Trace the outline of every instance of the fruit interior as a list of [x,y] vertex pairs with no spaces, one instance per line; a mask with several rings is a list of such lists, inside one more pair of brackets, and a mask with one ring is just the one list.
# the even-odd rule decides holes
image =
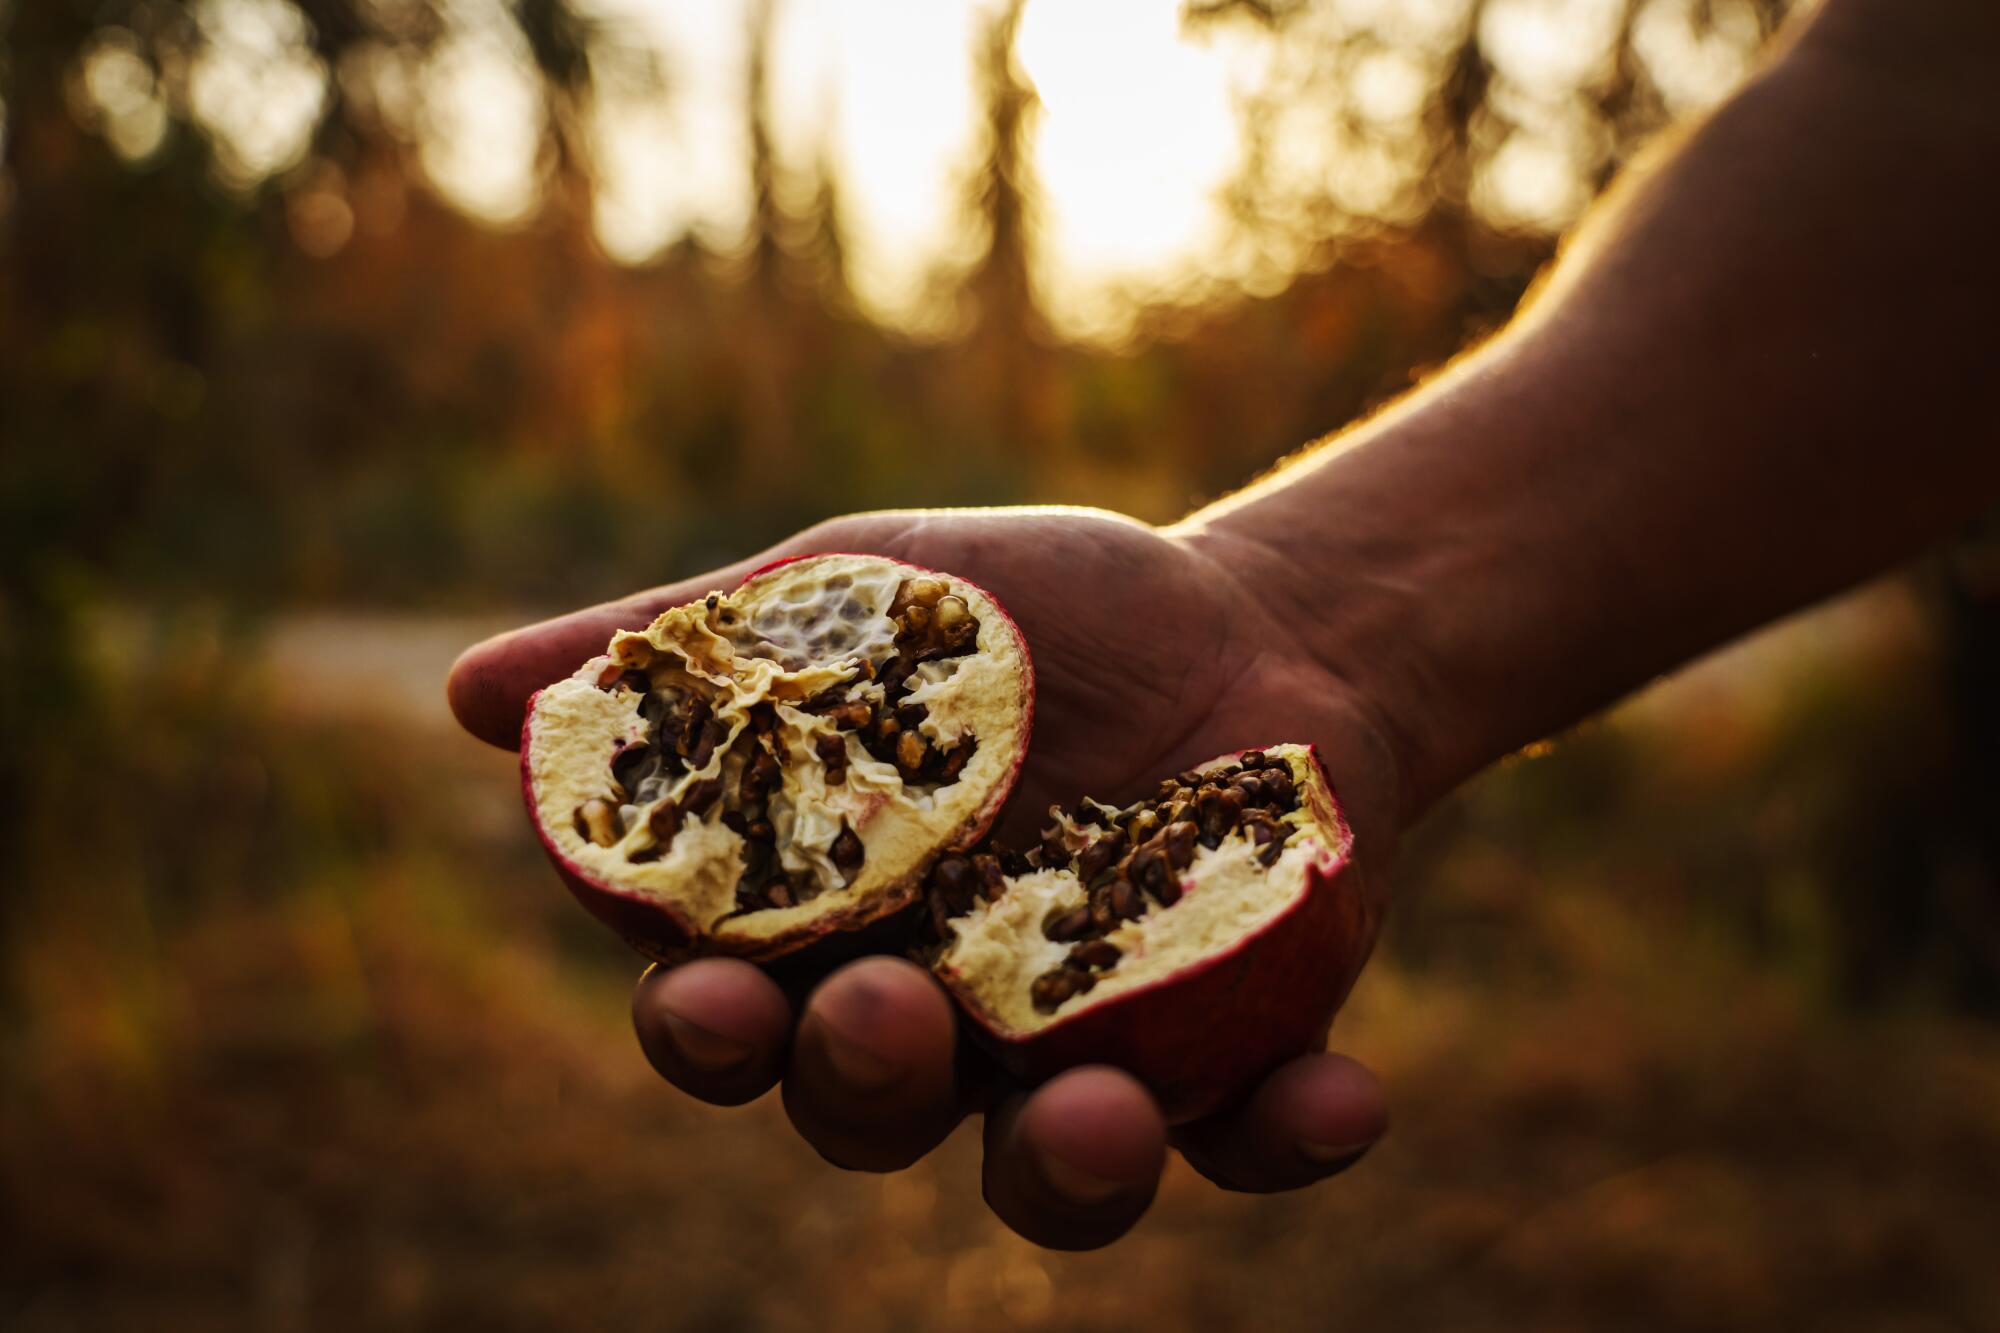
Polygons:
[[1326,869],[1345,849],[1345,834],[1308,748],[1283,746],[1214,762],[1163,782],[1150,797],[1119,810],[1087,800],[1073,810],[1052,810],[1053,823],[1034,850],[944,858],[932,869],[928,904],[942,947],[935,964],[957,992],[1001,1031],[1028,1032],[1226,951],[1280,914],[1306,890],[1312,868]]
[[829,555],[780,566],[731,593],[669,610],[644,631],[619,633],[605,655],[538,696],[529,729],[531,794],[543,832],[578,871],[605,887],[666,902],[704,931],[753,937],[771,935],[912,873],[976,815],[1011,772],[1023,741],[1027,668],[1016,634],[997,607],[971,586],[878,558]]

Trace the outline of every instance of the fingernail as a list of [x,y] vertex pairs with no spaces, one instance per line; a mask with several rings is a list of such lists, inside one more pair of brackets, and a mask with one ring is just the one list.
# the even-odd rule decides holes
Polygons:
[[854,1092],[880,1092],[901,1080],[905,1071],[900,1063],[883,1056],[841,1030],[822,1014],[815,1017],[822,1051],[837,1077]]
[[661,1010],[661,1019],[668,1033],[675,1051],[687,1064],[706,1072],[719,1072],[742,1065],[754,1054],[753,1047],[726,1037],[668,1010]]
[[1343,1144],[1328,1144],[1305,1141],[1299,1142],[1299,1152],[1308,1159],[1318,1164],[1330,1164],[1358,1157],[1373,1145],[1374,1139],[1369,1139],[1357,1143]]
[[1100,1205],[1126,1192],[1130,1187],[1127,1183],[1109,1180],[1082,1170],[1047,1152],[1036,1150],[1034,1155],[1038,1169],[1051,1190],[1069,1202],[1084,1206]]

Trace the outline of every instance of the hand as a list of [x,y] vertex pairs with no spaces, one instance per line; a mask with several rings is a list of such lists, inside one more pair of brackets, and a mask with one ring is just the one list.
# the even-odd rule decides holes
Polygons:
[[[449,699],[464,727],[498,746],[515,747],[528,695],[603,649],[614,630],[645,625],[662,609],[735,584],[752,569],[782,555],[848,550],[878,553],[962,575],[996,594],[1026,633],[1038,679],[1035,735],[1003,832],[1038,830],[1048,805],[1084,796],[1129,799],[1165,776],[1227,751],[1283,741],[1316,741],[1357,834],[1358,882],[1379,924],[1381,875],[1394,839],[1397,786],[1393,752],[1367,701],[1280,623],[1264,583],[1283,573],[1202,533],[1169,534],[1111,514],[1086,510],[895,511],[833,520],[737,566],[502,635],[466,651],[450,674]],[[1197,1170],[1228,1189],[1271,1191],[1300,1187],[1344,1169],[1385,1130],[1381,1087],[1365,1068],[1337,1054],[1308,1054],[1278,1069],[1240,1106],[1204,1121],[1169,1128],[1151,1096],[1131,1077],[1104,1066],[1071,1070],[1029,1093],[1007,1085],[973,1048],[959,1046],[952,1006],[932,977],[911,962],[881,956],[852,962],[820,980],[802,1005],[752,964],[716,958],[645,972],[634,996],[634,1019],[643,1049],[664,1078],[712,1104],[740,1105],[782,1081],[784,1105],[798,1132],[833,1164],[867,1171],[902,1169],[936,1146],[967,1113],[985,1112],[985,1195],[995,1213],[1026,1238],[1054,1248],[1090,1248],[1112,1242],[1135,1223],[1152,1200],[1170,1141]]]

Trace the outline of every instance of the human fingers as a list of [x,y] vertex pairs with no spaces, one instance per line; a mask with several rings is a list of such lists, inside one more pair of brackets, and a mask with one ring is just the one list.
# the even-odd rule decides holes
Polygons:
[[1030,1093],[1009,1098],[988,1113],[985,1132],[984,1192],[988,1204],[999,1217],[1022,1236],[1048,1248],[1080,1250],[1106,1246],[1129,1230],[1152,1204],[1165,1158],[1168,1131],[1158,1105],[1139,1083],[1121,1071],[1100,1065],[1066,1071]]
[[795,1127],[826,1159],[849,1169],[885,1171],[906,1167],[937,1145],[975,1103],[977,1090],[959,1066],[957,1024],[951,1004],[929,973],[907,960],[879,956],[860,959],[829,974],[809,996],[784,1080],[784,1105]]
[[654,966],[641,976],[631,1004],[635,1029],[647,1058],[663,1077],[698,1099],[720,1105],[737,1105],[755,1098],[775,1084],[784,1070],[792,1033],[792,1009],[779,987],[759,969],[738,959],[702,959],[671,969]]
[[1175,1145],[1199,1172],[1228,1189],[1250,1192],[1273,1192],[1299,1188],[1340,1172],[1358,1160],[1388,1129],[1386,1094],[1371,1071],[1348,1057],[1325,1052],[1296,1058],[1272,1073],[1247,1100],[1231,1110],[1174,1130]]

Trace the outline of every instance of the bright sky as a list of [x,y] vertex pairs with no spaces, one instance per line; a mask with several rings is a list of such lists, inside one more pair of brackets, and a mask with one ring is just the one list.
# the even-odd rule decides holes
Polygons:
[[[1177,0],[1035,0],[1023,14],[1016,55],[1042,106],[1033,130],[1033,165],[1047,195],[1037,255],[1045,302],[1085,296],[1095,287],[1170,279],[1219,238],[1216,195],[1240,162],[1228,63],[1219,46],[1180,38]],[[865,301],[893,317],[920,321],[923,286],[930,271],[972,263],[979,238],[964,236],[961,205],[968,169],[982,148],[973,53],[995,6],[983,0],[790,0],[778,6],[767,81],[779,159],[803,180],[816,161],[830,164],[841,187],[841,215],[854,281]],[[671,100],[618,98],[598,126],[609,170],[597,222],[607,248],[621,259],[642,260],[691,229],[725,245],[742,234],[748,185],[741,106],[750,0],[679,6],[663,0],[591,0],[596,12],[641,31],[668,53]]]
[[[1184,29],[1180,0],[1028,0],[1014,54],[1040,105],[1029,126],[1032,165],[1043,190],[1032,250],[1038,296],[1057,325],[1076,335],[1114,336],[1134,294],[1161,294],[1200,279],[1246,280],[1240,238],[1222,212],[1221,193],[1243,165],[1242,100],[1260,95],[1278,104],[1269,154],[1286,189],[1358,211],[1391,211],[1412,181],[1412,124],[1468,14],[1466,0],[1318,0],[1276,40],[1245,24]],[[794,205],[815,162],[830,164],[840,185],[840,219],[857,293],[878,317],[922,329],[926,280],[977,258],[959,201],[982,147],[972,59],[996,0],[770,0],[775,17],[766,76],[776,149]],[[750,212],[744,97],[753,0],[582,0],[626,48],[652,55],[657,81],[629,61],[598,61],[598,102],[586,128],[599,179],[594,226],[608,254],[640,264],[689,233],[722,250],[743,243]],[[423,167],[441,193],[467,211],[504,226],[533,214],[541,182],[535,154],[549,115],[499,0],[445,0],[451,33],[419,70],[384,59],[342,73],[416,138]],[[1493,0],[1479,28],[1515,132],[1495,146],[1474,185],[1476,202],[1499,221],[1557,230],[1586,202],[1583,183],[1604,149],[1576,113],[1575,90],[1601,72],[1624,0]],[[304,22],[290,0],[198,0],[194,10],[209,42],[188,70],[187,109],[215,141],[218,176],[244,189],[297,164],[326,99],[330,75],[303,46]],[[1743,77],[1757,31],[1746,0],[1713,0],[1714,24],[1701,32],[1688,19],[1693,0],[1643,0],[1634,39],[1671,105],[1688,110],[1715,102]],[[84,60],[77,112],[130,158],[153,152],[166,128],[165,97],[133,43],[113,30]]]

